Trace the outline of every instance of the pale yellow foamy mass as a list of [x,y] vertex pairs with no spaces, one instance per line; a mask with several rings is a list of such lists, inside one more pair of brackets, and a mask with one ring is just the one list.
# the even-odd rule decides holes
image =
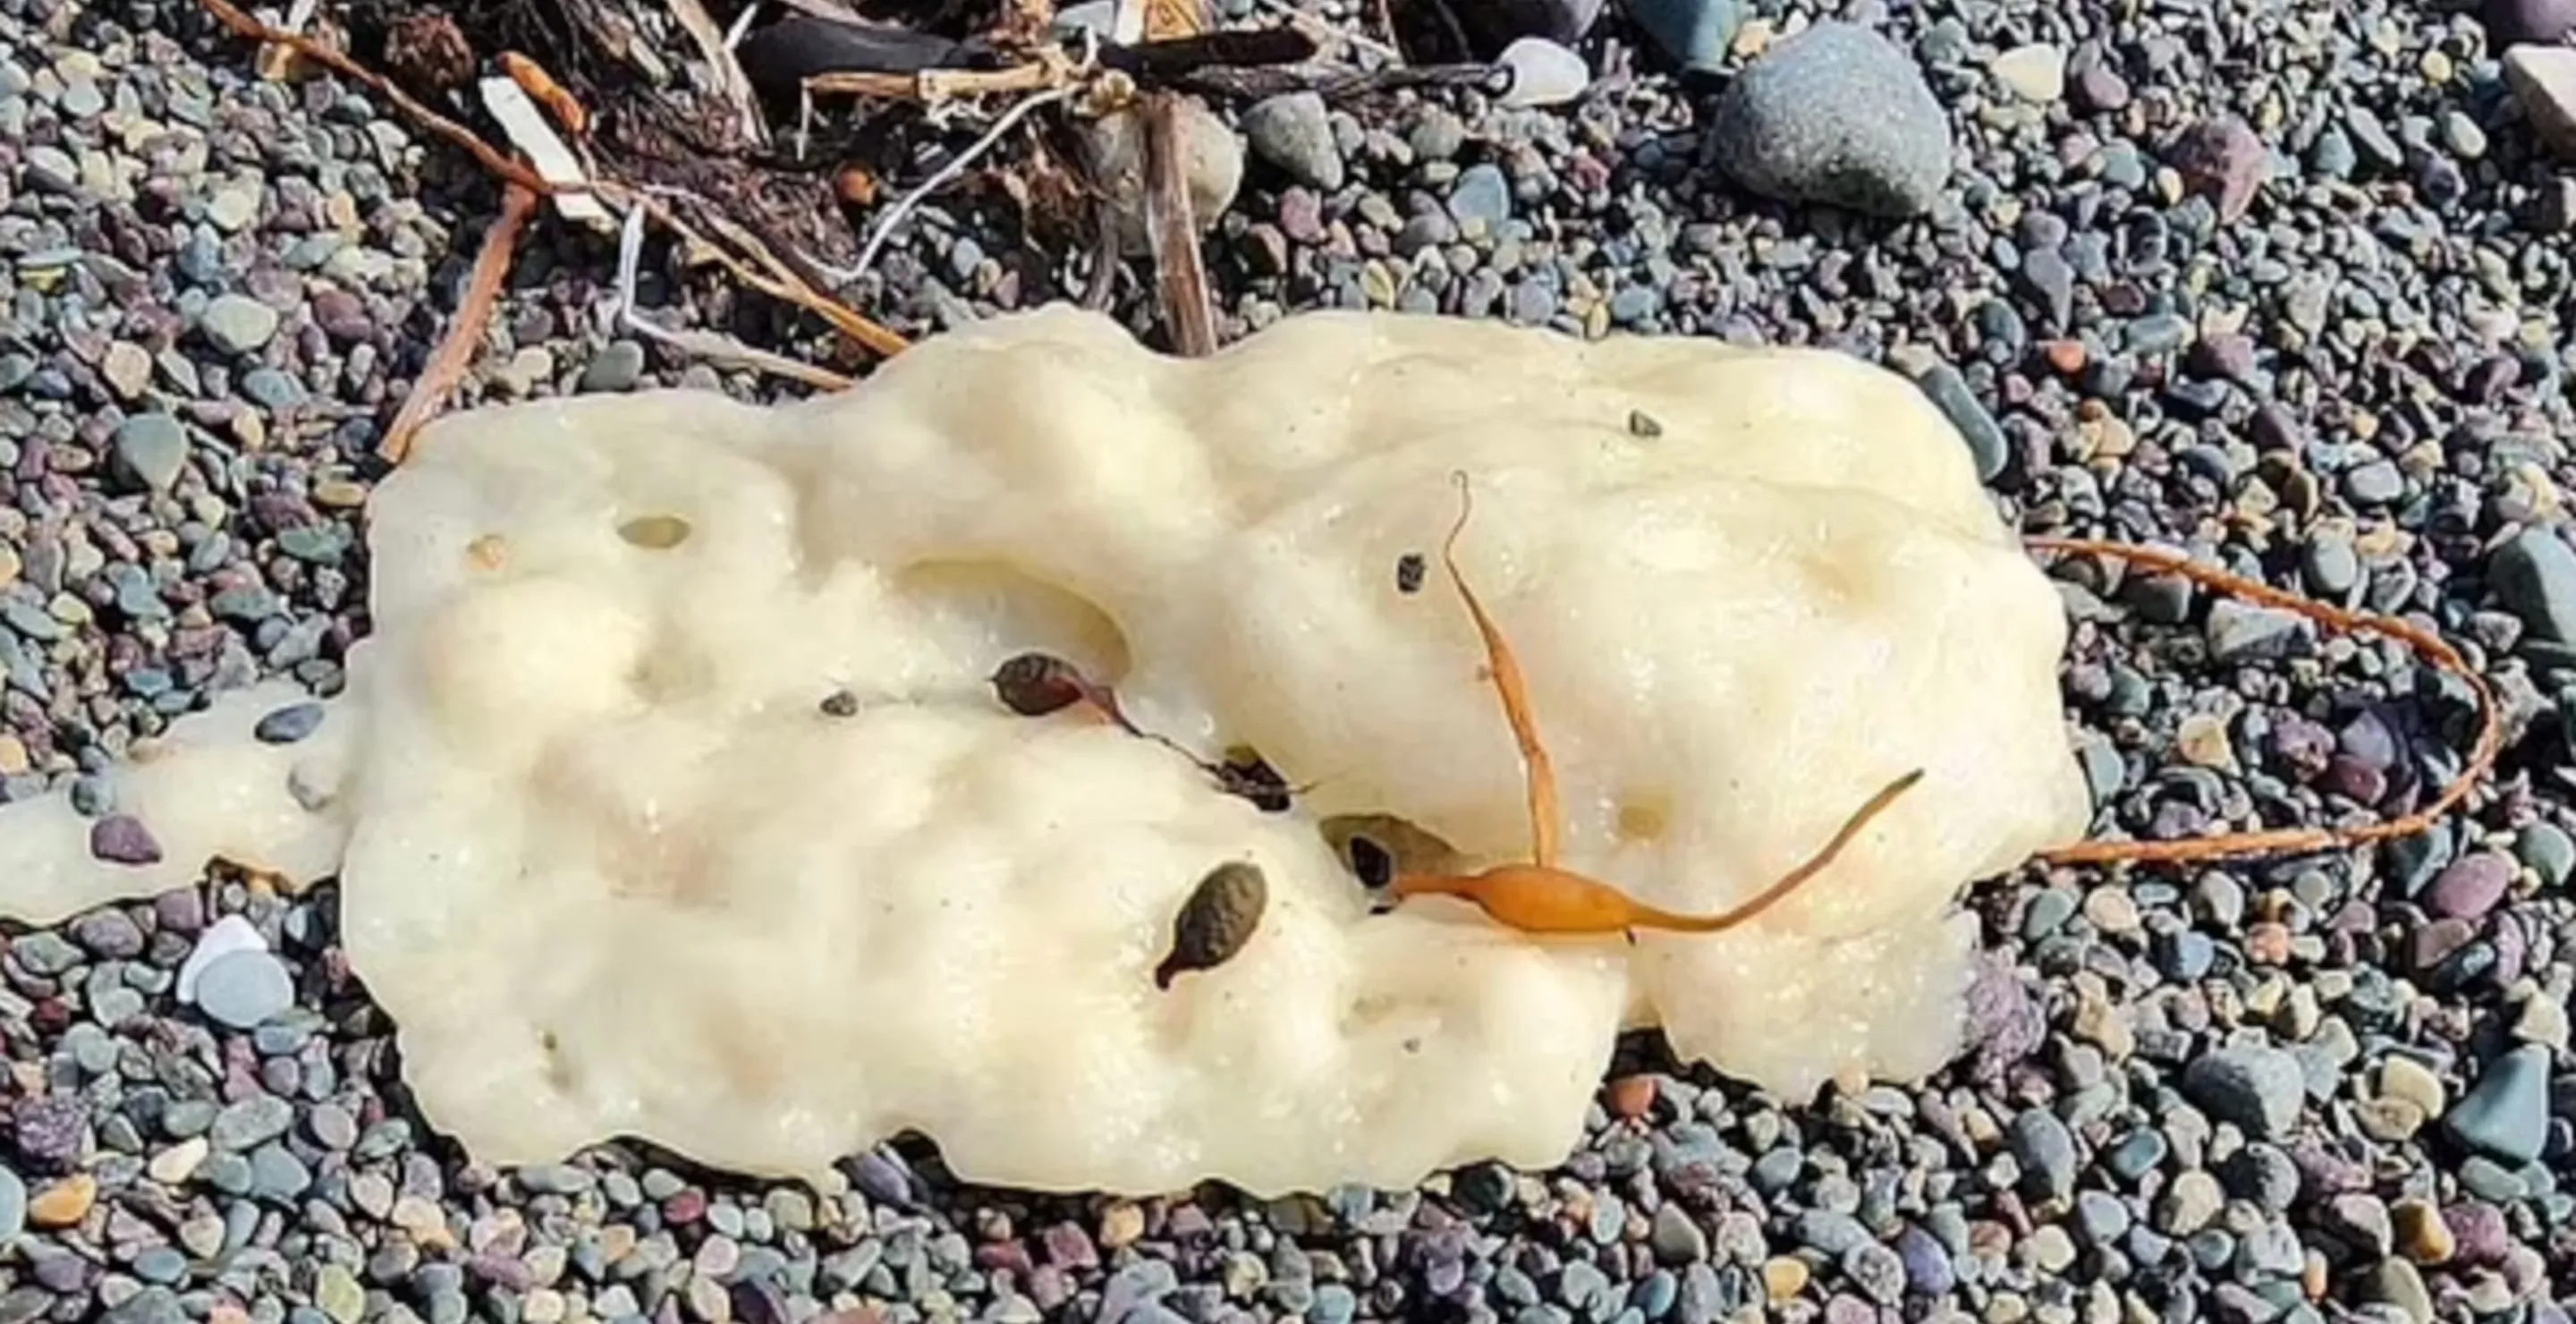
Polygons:
[[[61,800],[0,810],[0,909],[34,922],[194,878],[209,854],[340,882],[349,958],[391,1016],[425,1117],[491,1164],[548,1161],[624,1133],[745,1173],[806,1175],[901,1129],[920,1129],[970,1181],[1150,1193],[1217,1178],[1263,1193],[1357,1181],[1398,1187],[1467,1160],[1553,1165],[1569,1151],[1622,1024],[1660,1022],[1682,1053],[1797,1098],[1838,1074],[1919,1077],[1955,1051],[1971,927],[1954,905],[1964,885],[2080,835],[2087,810],[2054,682],[2065,618],[1982,494],[1959,438],[1909,383],[1844,356],[1657,338],[1591,344],[1460,320],[1302,315],[1201,362],[1161,358],[1100,317],[1054,308],[931,340],[842,396],[768,409],[680,391],[545,402],[439,423],[371,502],[374,634],[349,659],[350,687],[311,742],[271,749],[246,738],[273,686],[179,726],[156,762],[124,771],[123,798],[169,850],[157,869],[95,865]],[[1810,853],[1872,791],[1914,766],[1929,775],[1806,891],[1749,927],[1717,937],[1532,943],[1442,899],[1379,915],[1317,830],[1333,814],[1398,814],[1486,863],[1525,849],[1521,771],[1468,618],[1439,575],[1399,593],[1398,558],[1435,550],[1457,509],[1452,470],[1471,475],[1477,503],[1460,559],[1516,649],[1562,784],[1565,862],[1672,910],[1718,909]],[[1135,720],[1200,751],[1250,744],[1306,792],[1289,813],[1263,814],[1171,751],[1070,714],[1025,720],[996,704],[986,677],[1023,648],[1054,650],[1116,682]],[[1157,992],[1151,974],[1189,889],[1231,859],[1256,861],[1270,882],[1267,916],[1239,957]]]

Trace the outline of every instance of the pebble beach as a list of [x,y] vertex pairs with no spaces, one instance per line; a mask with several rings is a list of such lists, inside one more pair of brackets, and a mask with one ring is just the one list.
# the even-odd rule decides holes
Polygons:
[[[1344,102],[1306,93],[1221,109],[1206,265],[1226,338],[1317,307],[1455,313],[1580,336],[1679,335],[1836,348],[1909,376],[1957,427],[1998,506],[2024,531],[2188,545],[2222,567],[2333,605],[2410,617],[2456,642],[2501,696],[2507,743],[2490,790],[2433,831],[2379,848],[2166,869],[2030,869],[1973,890],[1986,948],[1964,1056],[1939,1076],[1791,1106],[1633,1044],[1608,1073],[1585,1145],[1554,1171],[1471,1166],[1414,1189],[1257,1201],[1214,1188],[1152,1200],[1040,1197],[961,1186],[912,1140],[852,1155],[826,1187],[745,1183],[634,1144],[497,1172],[466,1160],[410,1110],[387,1021],[335,943],[332,888],[285,898],[231,879],[8,936],[0,955],[0,1324],[928,1324],[932,1322],[1686,1324],[1741,1320],[2019,1324],[2566,1324],[2576,1305],[2576,807],[2576,559],[2566,509],[2576,344],[2576,0],[1795,0],[1520,0],[1489,6],[1552,95],[1427,88]],[[103,858],[152,849],[94,775],[214,694],[282,675],[327,696],[367,623],[364,511],[382,433],[445,327],[498,196],[474,164],[354,85],[260,80],[250,50],[185,0],[0,1],[0,799],[71,789]],[[2462,766],[2472,696],[2388,643],[2323,637],[2292,614],[2215,600],[2180,577],[2058,569],[2074,630],[2063,680],[2104,833],[2186,838],[2221,822],[2331,824],[2420,806]],[[615,318],[615,238],[543,221],[528,233],[459,405],[684,384],[774,400],[807,390],[637,338]],[[907,336],[1080,294],[1081,262],[934,194],[848,296]],[[653,316],[785,351],[820,339],[654,244],[637,295]],[[1220,18],[1369,36],[1373,2],[1219,0]],[[1150,283],[1126,282],[1113,311],[1152,329]],[[309,733],[318,709],[285,707],[261,738]]]

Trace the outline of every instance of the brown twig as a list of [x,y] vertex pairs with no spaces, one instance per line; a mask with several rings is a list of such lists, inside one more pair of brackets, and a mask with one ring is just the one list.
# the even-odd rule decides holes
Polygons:
[[1188,184],[1187,157],[1192,145],[1183,136],[1179,94],[1160,91],[1147,94],[1139,108],[1144,135],[1146,182],[1144,203],[1158,290],[1176,353],[1188,357],[1205,357],[1217,349],[1214,317]]
[[450,327],[414,381],[409,394],[378,448],[379,457],[391,464],[402,464],[418,431],[439,412],[472,359],[497,300],[519,236],[540,201],[537,193],[513,183],[504,185],[501,210],[487,230]]
[[2177,575],[2210,589],[2290,612],[2325,627],[2348,633],[2369,632],[2395,639],[2437,669],[2461,678],[2475,698],[2480,725],[2465,767],[2427,807],[2392,820],[2351,828],[2306,827],[2235,833],[2175,841],[2094,841],[2043,852],[2037,858],[2051,864],[2170,863],[2261,853],[2300,853],[2343,849],[2423,832],[2464,801],[2491,771],[2502,745],[2502,720],[2493,688],[2451,645],[2430,632],[2394,617],[2347,611],[2199,563],[2179,553],[2135,545],[2076,538],[2029,537],[2024,542],[2036,550],[2110,558]]
[[531,169],[498,151],[471,131],[411,97],[390,80],[369,70],[338,50],[301,34],[274,28],[251,18],[226,0],[198,0],[217,21],[240,36],[257,42],[283,45],[383,96],[404,114],[472,156],[485,170],[509,183],[548,196],[559,190]]

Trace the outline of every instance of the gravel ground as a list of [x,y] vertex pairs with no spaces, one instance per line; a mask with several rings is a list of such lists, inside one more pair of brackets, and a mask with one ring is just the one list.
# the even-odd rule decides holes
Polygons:
[[[1968,1059],[1935,1081],[1789,1110],[1725,1081],[1623,1062],[1582,1151],[1553,1173],[1470,1168],[1418,1190],[1275,1202],[1034,1200],[958,1187],[916,1148],[854,1157],[839,1190],[744,1187],[629,1147],[534,1172],[472,1167],[409,1120],[385,1025],[335,949],[329,891],[289,903],[227,883],[13,937],[0,964],[0,1031],[11,1065],[0,1142],[0,1321],[771,1321],[1368,1319],[1617,1324],[1724,1319],[2146,1321],[2565,1321],[2576,1289],[2576,1082],[2565,1071],[2576,930],[2567,788],[2576,765],[2576,555],[2561,538],[2573,180],[2546,162],[2558,68],[2516,82],[2461,4],[1862,0],[1840,11],[1633,0],[1576,45],[1605,80],[1580,104],[1508,110],[1463,93],[1349,108],[1292,100],[1242,116],[1250,163],[1210,259],[1234,331],[1317,305],[1435,308],[1588,334],[1663,332],[1834,345],[1906,370],[1957,420],[2002,504],[2029,528],[2196,540],[2235,567],[2336,602],[2418,614],[2471,644],[2515,713],[2499,794],[2472,818],[2385,852],[2173,873],[2030,875],[1981,892],[1992,956]],[[466,166],[332,83],[269,86],[185,4],[0,1],[0,791],[16,799],[90,773],[211,691],[285,671],[326,692],[363,621],[365,457],[440,328],[493,201]],[[2079,625],[2066,682],[2104,814],[2132,833],[2175,835],[2251,810],[2306,822],[2416,802],[2455,767],[2465,697],[2379,645],[2296,648],[2300,627],[2153,577],[2066,585]],[[606,246],[547,225],[528,243],[467,397],[498,399],[676,381],[775,390],[605,333]],[[1006,232],[932,207],[861,300],[910,332],[1057,295],[1068,273]],[[739,327],[729,295],[654,272],[644,301]],[[2489,4],[2525,36],[2576,22],[2576,4]],[[1530,0],[1536,23],[1599,6]]]

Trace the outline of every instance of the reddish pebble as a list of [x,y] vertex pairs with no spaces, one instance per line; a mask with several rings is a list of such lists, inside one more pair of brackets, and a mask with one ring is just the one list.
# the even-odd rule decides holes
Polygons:
[[89,832],[89,851],[99,861],[139,867],[158,863],[164,855],[158,842],[139,820],[125,814],[112,814],[94,821]]
[[2455,1242],[2454,1262],[2465,1267],[2501,1265],[2513,1243],[2503,1215],[2495,1206],[2472,1202],[2450,1205],[2443,1209],[2443,1222],[2451,1229]]
[[2290,953],[2291,933],[2287,926],[2277,922],[2266,921],[2250,925],[2246,931],[2245,948],[2248,960],[2255,965],[2279,965],[2285,963]]
[[2488,913],[2503,899],[2514,873],[2513,864],[2499,852],[2481,851],[2463,857],[2442,870],[2426,893],[2426,909],[2438,916],[2472,921]]
[[695,1223],[705,1214],[706,1198],[703,1193],[694,1189],[684,1189],[667,1198],[662,1205],[662,1215],[665,1223],[683,1226]]
[[2041,353],[2050,367],[2062,375],[2073,376],[2087,367],[2088,355],[2084,346],[2080,341],[2072,339],[2055,339],[2042,343]]
[[2476,931],[2466,921],[2452,918],[2439,920],[2412,930],[2409,936],[2410,959],[2413,967],[2418,973],[2430,970],[2470,940]]
[[1608,1089],[1608,1105],[1611,1112],[1618,1117],[1634,1119],[1646,1116],[1652,1109],[1657,1092],[1653,1078],[1645,1075],[1629,1075],[1613,1081]]

